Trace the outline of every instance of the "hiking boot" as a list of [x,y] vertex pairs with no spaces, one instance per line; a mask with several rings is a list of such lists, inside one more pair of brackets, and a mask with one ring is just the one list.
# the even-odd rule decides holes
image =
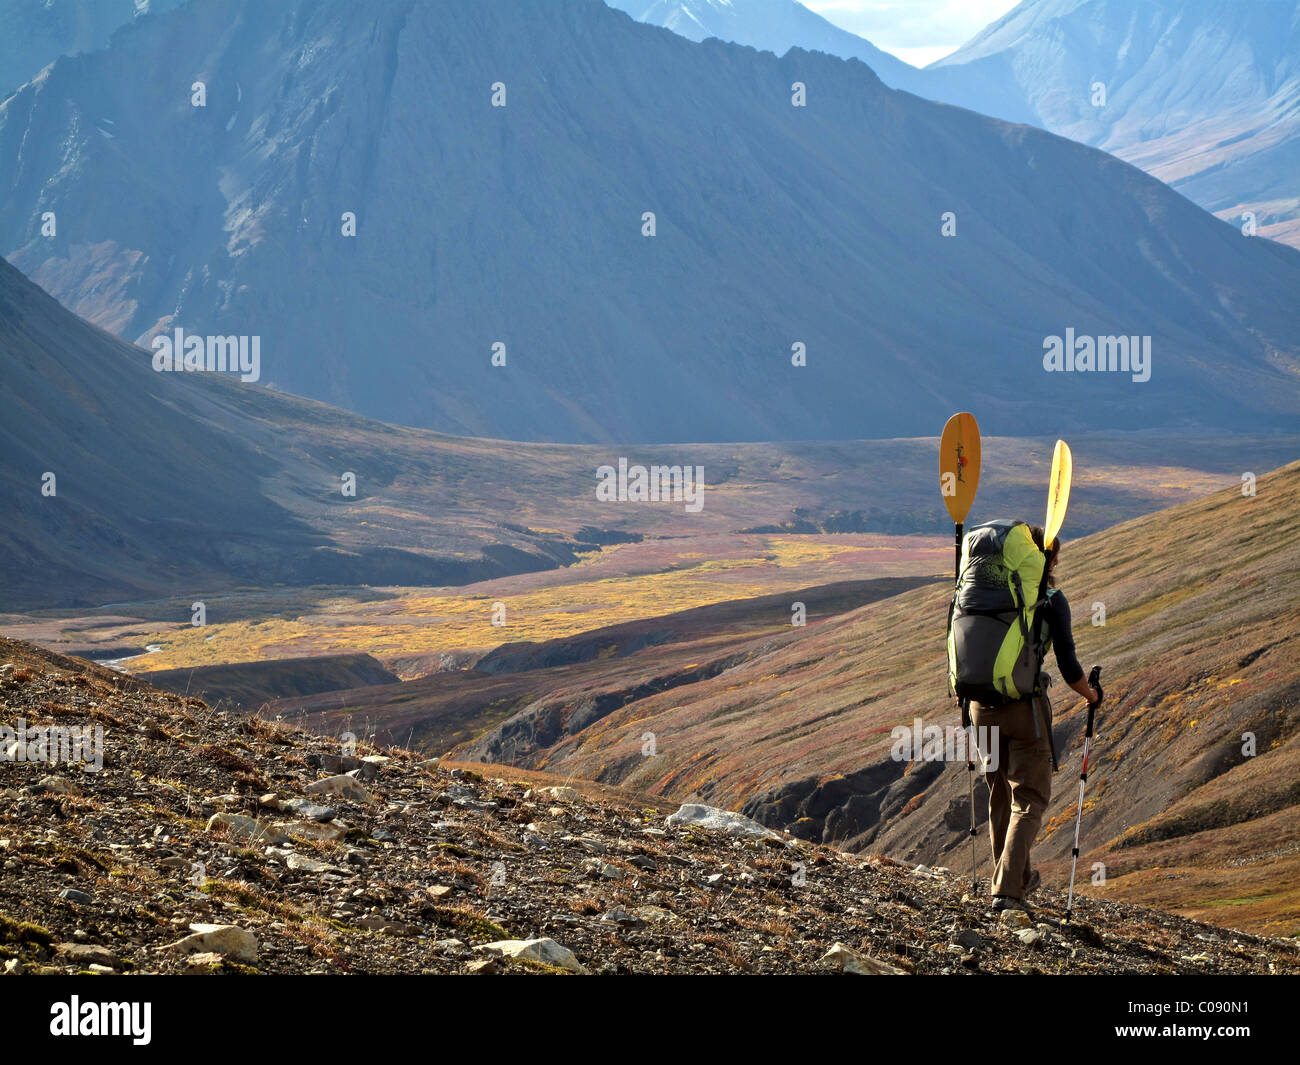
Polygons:
[[1041,884],[1041,875],[1038,869],[1032,869],[1026,882],[1022,892],[1022,898],[1027,898],[1036,891],[1037,891]]
[[992,903],[991,910],[999,913],[1009,910],[1017,910],[1028,911],[1022,900],[1004,896],[995,896]]

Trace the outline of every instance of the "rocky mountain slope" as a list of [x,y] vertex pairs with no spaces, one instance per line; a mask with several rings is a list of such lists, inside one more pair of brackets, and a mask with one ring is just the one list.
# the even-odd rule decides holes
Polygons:
[[[74,311],[132,341],[164,332],[260,337],[262,382],[394,422],[476,435],[591,441],[788,440],[912,435],[959,409],[978,408],[985,432],[1022,434],[1076,428],[1285,427],[1299,402],[1300,252],[1243,237],[1132,167],[1066,140],[890,91],[863,64],[798,50],[783,57],[714,41],[694,44],[590,0],[260,4],[252,0],[198,0],[122,29],[107,50],[62,60],[0,107],[0,252]],[[1043,372],[1045,337],[1150,335],[1152,376]],[[206,106],[192,106],[190,88],[153,75],[161,54],[206,86]],[[807,107],[791,106],[795,81],[808,88]],[[956,216],[956,236],[941,235],[945,211]],[[492,107],[493,84],[504,84],[506,107]],[[805,344],[807,366],[792,365],[793,345]],[[43,235],[43,214],[54,212],[58,233]],[[495,343],[505,345],[505,366],[491,365]]]
[[579,790],[537,774],[442,767],[396,748],[341,751],[338,742],[255,719],[235,718],[86,663],[0,639],[0,718],[33,726],[93,724],[104,729],[102,771],[0,761],[0,963],[6,973],[795,973],[829,971],[881,973],[1300,973],[1297,944],[1181,919],[1131,905],[1089,901],[1069,925],[1059,921],[1060,895],[1047,891],[1036,920],[995,921],[950,872],[853,855],[687,809],[669,817],[655,800],[588,785]]
[[[1300,928],[1300,905],[1291,886],[1300,855],[1298,726],[1300,586],[1295,579],[1300,548],[1300,462],[1258,479],[1258,495],[1246,498],[1238,487],[1067,544],[1062,556],[1062,586],[1072,598],[1080,658],[1104,664],[1107,693],[1089,787],[1084,854],[1133,875],[1132,890],[1152,892],[1154,870],[1164,867],[1162,903],[1205,915],[1225,906],[1253,926],[1290,934]],[[891,759],[894,726],[956,724],[956,705],[946,696],[943,640],[947,590],[933,587],[901,594],[785,635],[709,676],[622,700],[607,692],[600,714],[586,692],[558,689],[461,750],[470,759],[497,760],[737,809],[795,834],[856,849],[878,848],[898,858],[960,866],[967,816],[965,776],[942,763]],[[1077,699],[1057,695],[1055,737],[1063,762],[1038,853],[1049,863],[1070,853],[1075,796],[1069,766],[1077,766],[1084,713]],[[1243,866],[1252,866],[1250,894],[1235,891]],[[1105,896],[1126,891],[1123,877],[1109,880]]]

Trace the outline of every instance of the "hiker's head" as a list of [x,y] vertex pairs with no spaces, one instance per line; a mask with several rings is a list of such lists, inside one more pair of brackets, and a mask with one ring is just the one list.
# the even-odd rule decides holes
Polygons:
[[1059,534],[1054,540],[1049,549],[1044,546],[1044,535],[1045,531],[1042,526],[1034,525],[1030,530],[1033,541],[1046,556],[1045,577],[1047,586],[1054,587],[1055,583],[1054,571],[1059,553],[1061,542]]

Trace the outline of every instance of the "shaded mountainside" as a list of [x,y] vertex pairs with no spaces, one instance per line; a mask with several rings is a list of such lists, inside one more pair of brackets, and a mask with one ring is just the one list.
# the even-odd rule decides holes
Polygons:
[[[1300,686],[1298,553],[1300,549],[1300,462],[1260,478],[1256,498],[1231,489],[1065,545],[1061,585],[1072,597],[1081,660],[1104,663],[1106,691],[1087,802],[1085,855],[1113,869],[1108,891],[1137,893],[1201,913],[1228,904],[1239,921],[1290,934],[1300,926],[1296,876],[1300,866],[1300,760],[1296,758]],[[888,598],[785,636],[712,676],[660,693],[638,694],[593,722],[581,694],[551,706],[548,720],[559,723],[541,742],[525,728],[539,707],[528,707],[461,751],[469,758],[505,751],[521,765],[739,809],[799,835],[903,858],[959,866],[967,819],[965,774],[940,763],[897,762],[890,757],[894,725],[957,723],[956,706],[946,697],[943,634],[947,590],[929,587]],[[1038,853],[1049,862],[1069,853],[1083,708],[1057,688],[1055,738],[1063,763]],[[1157,864],[1188,866],[1152,885]],[[1105,627],[1089,625],[1099,602],[1106,608]],[[1242,755],[1245,733],[1254,736],[1255,757]],[[1254,883],[1245,897],[1230,888],[1237,881]],[[643,752],[647,731],[656,738],[652,757]]]
[[[1297,973],[1298,946],[1119,903],[1093,902],[1067,926],[1045,908],[1033,923],[994,920],[953,875],[776,835],[740,837],[664,818],[675,806],[633,793],[500,767],[444,767],[397,748],[341,749],[338,741],[218,710],[72,659],[55,659],[30,645],[0,639],[0,720],[24,719],[32,727],[96,725],[104,729],[101,771],[30,762],[0,762],[0,965],[14,974],[111,973],[794,973],[841,970],[886,973]],[[1060,894],[1046,891],[1044,901],[1059,911]]]
[[711,37],[783,55],[793,48],[863,61],[887,86],[930,99],[940,100],[1008,121],[1040,125],[1022,87],[999,68],[956,72],[934,65],[919,70],[858,35],[845,30],[793,0],[605,0],[610,6],[625,11],[640,22],[662,27],[695,42]]
[[[591,0],[263,3],[258,0],[198,0],[123,28],[104,51],[62,59],[0,107],[0,251],[75,312],[133,341],[180,327],[195,335],[260,336],[263,382],[393,422],[481,436],[592,441],[777,440],[909,435],[961,408],[979,408],[986,433],[1043,433],[1090,428],[1291,427],[1300,397],[1300,252],[1244,237],[1133,167],[1065,139],[889,90],[864,64],[797,49],[782,57],[712,40],[695,44]],[[1136,384],[1124,373],[1044,373],[1044,337],[1151,336],[1151,380]],[[192,107],[187,85],[155,76],[158,55],[207,85],[206,107]],[[794,81],[808,87],[807,107],[790,106]],[[57,236],[41,235],[43,211],[58,216]],[[956,215],[957,237],[941,235],[943,213]],[[342,235],[345,211],[357,213],[357,236]],[[507,107],[490,105],[496,82],[507,86]],[[790,364],[794,344],[806,344],[807,366]],[[642,236],[643,213],[655,213],[656,236]],[[506,366],[490,364],[495,342],[506,345]]]
[[[185,595],[201,598],[214,588],[239,583],[452,583],[571,562],[584,547],[562,533],[541,534],[488,517],[426,518],[392,498],[375,498],[398,475],[403,448],[455,477],[454,444],[431,456],[428,436],[420,440],[353,415],[209,374],[154,373],[149,355],[78,319],[0,260],[0,396],[6,416],[0,424],[0,480],[6,501],[0,605],[7,607],[100,603],[130,596]],[[358,473],[358,498],[348,501],[338,490],[344,470]]]

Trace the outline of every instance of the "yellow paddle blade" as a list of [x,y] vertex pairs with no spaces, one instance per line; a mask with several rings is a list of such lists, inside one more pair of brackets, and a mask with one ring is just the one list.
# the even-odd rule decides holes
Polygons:
[[1044,526],[1044,545],[1049,548],[1060,532],[1064,521],[1069,499],[1072,476],[1072,456],[1069,446],[1062,440],[1058,440],[1055,446],[1052,464],[1046,515]]
[[963,412],[952,416],[945,425],[940,442],[940,479],[941,493],[953,523],[963,523],[971,508],[977,490],[980,472],[980,435],[978,425],[973,415]]

